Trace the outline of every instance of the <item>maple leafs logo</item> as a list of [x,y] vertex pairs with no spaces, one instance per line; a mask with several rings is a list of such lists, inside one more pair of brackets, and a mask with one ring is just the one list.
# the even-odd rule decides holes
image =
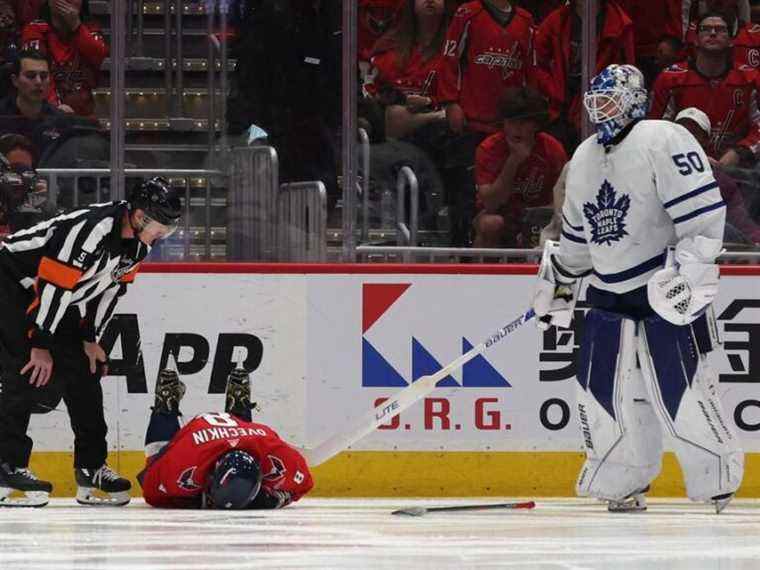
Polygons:
[[625,228],[625,222],[630,206],[630,197],[624,193],[618,198],[614,189],[606,179],[602,185],[596,197],[596,204],[587,201],[583,207],[583,212],[591,227],[592,231],[591,241],[599,245],[606,244],[611,246],[613,242],[620,241],[624,236],[629,235]]

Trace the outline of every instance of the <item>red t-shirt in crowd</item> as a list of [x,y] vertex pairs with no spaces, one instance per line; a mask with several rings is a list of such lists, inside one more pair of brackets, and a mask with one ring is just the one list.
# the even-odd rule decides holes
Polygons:
[[712,128],[710,144],[706,152],[715,159],[719,159],[725,151],[734,146],[747,147],[756,157],[760,156],[760,115],[757,98],[760,85],[760,74],[756,70],[746,67],[730,69],[724,76],[711,79],[700,74],[691,62],[674,65],[661,72],[653,86],[652,103],[649,116],[653,119],[665,118],[672,120],[678,112],[686,108],[695,107],[706,113],[710,119]]
[[538,84],[533,44],[534,28],[532,16],[521,8],[513,7],[508,20],[503,25],[494,17],[482,0],[477,0],[463,4],[458,8],[448,29],[444,45],[441,78],[438,83],[437,101],[442,104],[457,103],[462,107],[470,130],[481,132],[496,132],[499,128],[498,105],[504,89]]
[[142,479],[143,496],[148,504],[158,507],[180,507],[188,505],[188,499],[197,499],[206,489],[217,460],[228,451],[237,450],[248,452],[259,461],[263,474],[262,491],[281,491],[290,495],[285,504],[296,501],[311,490],[313,483],[311,474],[304,458],[300,453],[281,439],[276,432],[266,425],[244,421],[225,413],[208,413],[196,417],[176,433],[159,457],[148,466]]
[[[563,146],[557,139],[546,133],[538,133],[531,153],[519,167],[515,176],[513,190],[506,204],[499,209],[505,220],[508,235],[517,235],[520,230],[521,219],[526,207],[552,206],[553,202],[553,189],[568,158]],[[498,177],[510,153],[509,146],[503,131],[488,137],[480,144],[476,152],[475,169],[475,179],[478,186],[492,184]],[[482,210],[482,203],[476,196],[476,207]]]

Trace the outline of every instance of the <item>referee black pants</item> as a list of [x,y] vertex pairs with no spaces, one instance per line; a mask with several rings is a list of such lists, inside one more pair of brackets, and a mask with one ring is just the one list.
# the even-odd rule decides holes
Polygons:
[[28,329],[26,310],[34,297],[0,270],[0,373],[2,377],[2,391],[0,395],[0,459],[14,467],[27,467],[34,442],[27,434],[31,413],[36,410],[47,411],[54,409],[62,398],[66,405],[75,439],[74,450],[74,463],[76,467],[96,469],[103,465],[107,456],[106,434],[100,373],[90,374],[89,361],[84,351],[79,331],[80,316],[77,308],[69,308],[58,326],[51,349],[53,361],[53,373],[46,387],[37,388],[29,384],[30,372],[21,376],[20,371],[29,360],[31,348],[26,335]]

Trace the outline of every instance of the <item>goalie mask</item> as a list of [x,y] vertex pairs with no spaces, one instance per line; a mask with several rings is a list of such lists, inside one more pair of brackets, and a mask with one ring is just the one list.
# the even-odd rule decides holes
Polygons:
[[606,146],[612,144],[613,139],[625,129],[629,124],[646,116],[648,101],[643,74],[635,66],[613,64],[608,66],[592,80],[589,90],[584,94],[583,102],[591,122],[596,125],[597,135],[597,141],[601,144]]

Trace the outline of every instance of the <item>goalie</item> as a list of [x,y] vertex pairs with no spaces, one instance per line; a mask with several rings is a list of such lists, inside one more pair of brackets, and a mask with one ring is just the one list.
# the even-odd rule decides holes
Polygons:
[[159,375],[155,392],[155,403],[146,434],[146,448],[147,466],[138,476],[146,503],[155,507],[178,508],[249,509],[272,509],[284,507],[312,490],[313,481],[305,459],[266,425],[251,422],[251,409],[249,375],[238,367],[230,374],[226,390],[225,413],[207,413],[197,416],[181,429],[179,404],[185,392],[185,386],[174,371],[165,369]]
[[706,355],[719,345],[710,306],[718,290],[719,270],[715,262],[721,251],[726,210],[706,156],[693,136],[682,126],[664,121],[644,120],[648,102],[641,71],[630,65],[610,65],[594,78],[583,102],[597,133],[579,146],[569,166],[560,242],[547,242],[541,265],[533,306],[543,325],[569,326],[581,278],[590,275],[586,298],[591,308],[586,317],[577,370],[578,414],[586,450],[586,461],[577,480],[577,494],[607,500],[610,511],[646,509],[644,494],[660,471],[664,434],[669,434],[683,473],[689,499],[713,503],[718,514],[728,504],[742,481],[744,458],[738,440],[728,425],[717,394],[717,377],[707,364]]

